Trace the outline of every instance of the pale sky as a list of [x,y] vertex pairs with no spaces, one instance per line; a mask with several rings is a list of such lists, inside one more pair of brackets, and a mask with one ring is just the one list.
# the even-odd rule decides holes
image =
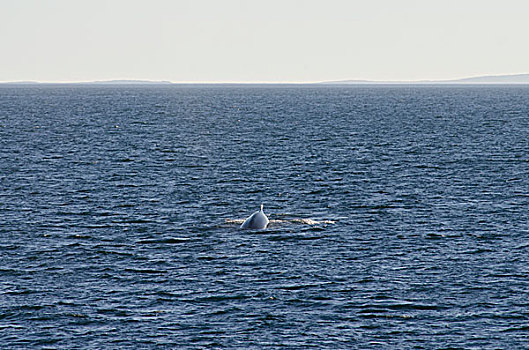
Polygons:
[[25,80],[59,82],[124,79],[168,80],[175,82],[308,82],[350,79],[393,80],[448,79],[482,75],[529,73],[529,0],[519,0],[258,0],[0,0],[0,81],[18,81]]

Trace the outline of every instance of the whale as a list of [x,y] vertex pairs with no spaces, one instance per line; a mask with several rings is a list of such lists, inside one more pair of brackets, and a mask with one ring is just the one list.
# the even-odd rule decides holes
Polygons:
[[264,214],[263,209],[263,204],[261,204],[260,210],[255,212],[251,215],[244,221],[240,227],[242,229],[263,229],[267,227],[269,223],[269,221],[268,217]]

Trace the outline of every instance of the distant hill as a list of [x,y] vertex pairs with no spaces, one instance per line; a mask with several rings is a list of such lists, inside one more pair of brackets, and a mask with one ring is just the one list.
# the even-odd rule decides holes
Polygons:
[[[515,74],[513,75],[495,75],[471,77],[449,80],[429,80],[407,81],[386,81],[364,80],[351,80],[329,81],[319,82],[314,84],[345,84],[349,85],[376,84],[529,84],[529,74]],[[62,84],[107,85],[138,85],[142,84],[153,85],[164,85],[175,84],[170,81],[133,80],[106,80],[102,81],[74,82],[54,83],[46,82],[26,81],[0,82],[0,85],[21,85],[44,84]],[[254,83],[246,83],[251,86]]]
[[529,84],[529,74],[517,74],[515,75],[506,75],[488,76],[472,77],[455,80],[455,82],[468,83],[495,83],[508,84],[512,83],[521,84]]
[[472,77],[450,80],[431,80],[409,81],[381,81],[359,80],[349,80],[335,81],[321,82],[321,84],[529,84],[529,74],[517,74],[513,75],[496,75]]

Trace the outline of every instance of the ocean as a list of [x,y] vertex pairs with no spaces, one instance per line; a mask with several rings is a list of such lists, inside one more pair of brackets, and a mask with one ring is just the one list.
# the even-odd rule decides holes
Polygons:
[[[4,85],[0,87],[0,337],[1,348],[84,349],[153,348],[205,349],[517,349],[529,347],[529,86],[476,86],[188,85]],[[239,224],[262,205],[272,224],[266,230],[240,230]]]

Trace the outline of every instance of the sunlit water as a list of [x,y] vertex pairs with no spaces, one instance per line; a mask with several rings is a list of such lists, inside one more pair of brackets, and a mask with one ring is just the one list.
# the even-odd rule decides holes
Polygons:
[[[391,348],[523,348],[529,345],[529,87],[446,87],[202,86],[4,86],[0,88],[0,339],[3,348],[242,348]],[[262,204],[272,223],[263,231],[238,229],[243,220]]]

